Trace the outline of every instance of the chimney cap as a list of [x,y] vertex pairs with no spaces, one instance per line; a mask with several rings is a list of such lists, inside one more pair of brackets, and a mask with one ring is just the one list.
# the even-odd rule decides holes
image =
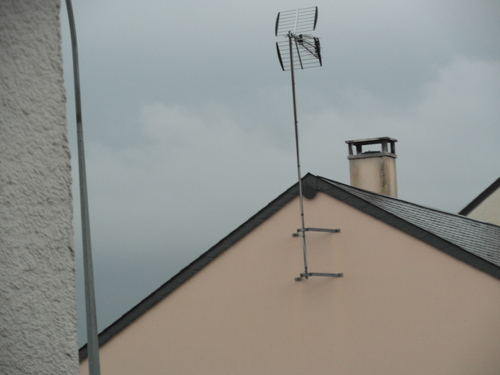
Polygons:
[[397,142],[397,140],[393,138],[385,136],[385,137],[370,138],[354,140],[346,140],[345,143],[350,144],[354,144],[365,145],[381,143],[384,141],[395,142]]
[[[381,156],[383,155],[387,156],[396,157],[395,143],[397,140],[393,138],[389,137],[380,137],[376,138],[372,138],[353,140],[349,140],[345,141],[348,145],[349,150],[349,154],[348,158],[369,157]],[[363,153],[363,146],[368,145],[372,145],[374,144],[380,144],[382,147],[381,151],[375,152],[371,151]],[[353,144],[356,150],[356,154],[353,153]]]

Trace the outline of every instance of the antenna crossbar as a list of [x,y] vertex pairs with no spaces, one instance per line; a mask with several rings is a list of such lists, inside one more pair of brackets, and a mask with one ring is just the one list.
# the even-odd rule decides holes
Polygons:
[[295,278],[295,281],[302,281],[304,277],[305,278],[307,279],[307,278],[312,276],[321,277],[331,277],[336,278],[343,277],[343,273],[324,273],[312,272],[308,272],[306,273],[301,273],[300,276]]
[[341,232],[340,231],[340,229],[336,229],[320,228],[314,228],[308,227],[306,228],[298,228],[296,232],[291,235],[294,237],[298,237],[300,232],[306,232],[311,231],[318,232],[337,233]]

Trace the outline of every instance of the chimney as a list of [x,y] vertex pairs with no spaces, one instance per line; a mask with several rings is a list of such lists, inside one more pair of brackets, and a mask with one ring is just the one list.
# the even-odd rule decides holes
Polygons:
[[[396,162],[395,143],[398,140],[388,137],[373,138],[347,141],[349,152],[350,180],[352,186],[367,190],[381,194],[397,197]],[[370,145],[381,145],[378,151],[369,150],[363,152],[363,147]]]

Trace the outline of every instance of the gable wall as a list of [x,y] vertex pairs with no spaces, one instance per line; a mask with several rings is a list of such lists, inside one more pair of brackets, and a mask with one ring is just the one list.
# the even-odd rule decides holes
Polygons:
[[[305,200],[306,227],[341,228],[340,234],[308,233],[309,272],[344,272],[344,278],[311,278],[298,283],[293,280],[303,269],[301,239],[290,236],[300,225],[298,199],[294,200],[206,267],[105,345],[101,351],[101,364],[106,374],[160,374],[168,372],[179,374],[301,374],[305,373],[374,374],[492,374],[500,365],[496,349],[500,347],[499,302],[500,285],[499,281],[345,204],[320,193],[312,201]],[[82,362],[82,373],[86,372],[86,362]]]
[[497,189],[492,193],[483,201],[466,216],[468,216],[475,219],[495,224],[500,226],[500,189]]

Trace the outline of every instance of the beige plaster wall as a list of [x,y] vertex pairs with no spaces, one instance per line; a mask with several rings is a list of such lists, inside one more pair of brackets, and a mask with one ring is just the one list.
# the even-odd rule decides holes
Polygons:
[[469,217],[479,220],[495,224],[500,226],[500,189],[497,189],[477,207],[468,214]]
[[[500,367],[500,297],[499,281],[383,223],[325,195],[319,193],[312,201],[305,200],[306,227],[341,228],[340,234],[308,233],[309,272],[344,272],[344,278],[313,278],[299,282],[293,281],[303,268],[301,239],[290,236],[300,225],[298,201],[293,201],[226,252],[108,343],[101,350],[102,371],[106,374],[376,374],[464,374],[497,374]],[[87,370],[85,361],[81,367],[83,375]]]

